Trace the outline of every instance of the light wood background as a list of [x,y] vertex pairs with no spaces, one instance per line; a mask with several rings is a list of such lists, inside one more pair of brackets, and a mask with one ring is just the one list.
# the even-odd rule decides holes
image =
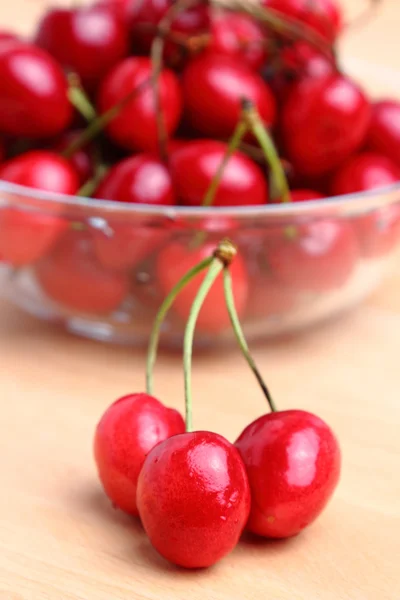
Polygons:
[[[291,542],[243,541],[229,557],[209,571],[185,572],[163,562],[151,548],[139,524],[112,510],[99,488],[90,451],[94,426],[105,407],[120,395],[144,388],[144,355],[140,352],[76,339],[28,317],[5,303],[0,303],[0,600],[303,600],[400,600],[400,396],[400,270],[357,311],[301,336],[255,347],[255,354],[281,407],[301,407],[318,413],[333,426],[341,442],[344,458],[342,482],[330,507],[315,525]],[[195,364],[195,425],[200,428],[213,428],[233,440],[245,425],[264,411],[263,400],[236,351],[220,355],[197,356]],[[386,0],[376,21],[343,42],[346,55],[364,68],[369,61],[376,76],[385,77],[389,86],[395,83],[391,69],[400,68],[398,33],[400,6],[396,0]],[[157,373],[157,393],[163,401],[182,409],[183,390],[179,355],[163,355]],[[14,0],[1,8],[2,22],[27,31],[45,3],[38,0]],[[347,11],[354,14],[363,2],[346,2]],[[386,69],[375,68],[384,62]]]

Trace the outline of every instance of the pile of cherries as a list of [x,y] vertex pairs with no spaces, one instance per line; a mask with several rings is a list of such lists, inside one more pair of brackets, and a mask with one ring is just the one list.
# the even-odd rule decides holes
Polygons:
[[[263,0],[261,7],[235,0],[229,10],[214,6],[211,0],[101,0],[90,6],[48,10],[39,23],[31,42],[0,30],[0,180],[53,194],[93,196],[96,200],[158,207],[201,206],[218,178],[211,204],[215,217],[200,220],[157,218],[122,219],[108,207],[109,218],[91,218],[91,201],[72,217],[70,205],[59,202],[38,207],[27,198],[4,194],[0,214],[0,259],[14,269],[29,268],[46,297],[69,310],[96,315],[110,315],[132,296],[154,316],[155,307],[188,267],[204,257],[221,233],[228,233],[244,251],[232,271],[239,313],[250,319],[291,310],[302,293],[320,293],[341,287],[351,277],[360,259],[380,257],[390,252],[400,237],[400,206],[393,205],[345,220],[329,218],[262,228],[256,218],[244,226],[235,218],[217,215],[220,207],[262,205],[284,201],[299,202],[384,187],[400,180],[400,103],[391,99],[372,103],[360,86],[339,70],[332,50],[344,23],[337,0]],[[249,101],[272,138],[291,190],[286,197],[275,184],[273,164],[249,131],[233,148],[232,141],[241,118],[241,99]],[[208,300],[215,310],[204,316],[204,329],[215,332],[227,326],[225,309],[216,298]],[[175,308],[175,318],[182,324],[196,289],[195,284],[182,295]],[[190,243],[196,229],[204,231],[200,243]]]
[[[253,534],[269,538],[287,538],[297,534],[314,521],[327,504],[339,480],[341,461],[340,449],[334,434],[325,422],[313,414],[300,410],[278,411],[247,347],[233,301],[230,269],[236,261],[230,244],[225,240],[208,263],[210,267],[205,277],[192,271],[179,281],[185,285],[199,277],[202,282],[191,308],[184,339],[184,362],[186,413],[186,426],[179,412],[167,407],[152,395],[152,371],[162,319],[157,318],[150,344],[147,377],[147,392],[127,395],[114,402],[103,415],[95,432],[94,453],[100,479],[106,493],[115,507],[140,518],[153,547],[168,561],[187,568],[209,567],[233,550],[245,529]],[[213,280],[221,278],[222,268],[225,290],[225,299],[235,332],[245,357],[259,381],[272,410],[248,425],[233,444],[213,431],[192,431],[190,375],[193,337],[197,319],[204,311],[204,299]],[[179,290],[167,297],[158,316],[164,316],[166,308],[179,298]]]

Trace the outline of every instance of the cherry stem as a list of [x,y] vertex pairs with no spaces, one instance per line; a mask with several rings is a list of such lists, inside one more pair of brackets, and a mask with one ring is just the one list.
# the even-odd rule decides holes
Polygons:
[[92,196],[101,181],[109,168],[105,164],[99,163],[96,168],[96,170],[92,178],[85,182],[78,191],[77,196],[88,198]]
[[207,268],[208,268],[213,260],[212,255],[199,263],[187,272],[175,286],[164,300],[156,316],[150,338],[147,355],[146,370],[146,390],[149,395],[153,394],[154,387],[153,374],[156,361],[160,335],[163,322],[176,297],[190,282],[194,277]]
[[184,374],[185,404],[186,430],[188,432],[192,431],[192,380],[191,376],[193,344],[195,329],[198,317],[201,309],[208,293],[216,279],[224,267],[224,264],[217,258],[213,258],[208,271],[198,291],[191,308],[185,331],[184,340],[183,358]]
[[248,126],[257,140],[264,153],[266,159],[271,169],[273,185],[272,186],[272,200],[278,198],[283,202],[290,202],[290,191],[285,172],[273,141],[270,135],[264,125],[256,109],[251,101],[243,99],[243,107],[246,117]]
[[276,412],[277,410],[275,403],[270,392],[269,391],[251,354],[244,335],[236,309],[235,304],[232,286],[232,279],[228,267],[225,267],[223,276],[224,280],[224,288],[225,300],[227,308],[236,339],[245,359],[253,372],[266,398],[272,412]]
[[235,130],[230,140],[225,154],[218,168],[202,201],[202,206],[208,207],[213,204],[217,190],[219,186],[225,169],[228,162],[240,144],[248,129],[248,125],[244,118],[242,118],[237,125]]
[[90,101],[81,84],[79,77],[74,73],[69,73],[68,78],[69,83],[68,94],[69,101],[84,118],[84,119],[90,123],[97,118],[97,114],[93,105]]

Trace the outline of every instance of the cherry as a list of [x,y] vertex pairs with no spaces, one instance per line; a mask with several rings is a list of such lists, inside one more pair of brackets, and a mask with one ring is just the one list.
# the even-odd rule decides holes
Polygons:
[[[187,271],[212,254],[216,244],[210,243],[191,249],[178,242],[173,242],[160,251],[155,265],[156,277],[163,297],[167,295]],[[212,333],[217,333],[227,328],[230,322],[224,299],[223,280],[221,274],[211,288],[200,312],[197,324],[200,330]],[[230,268],[233,283],[236,306],[239,315],[244,312],[248,296],[248,288],[247,275],[244,263],[240,255],[237,255]],[[173,305],[173,309],[185,322],[188,317],[190,309],[199,287],[204,278],[203,273],[189,283],[180,293]]]
[[304,189],[294,189],[296,190],[291,190],[290,194],[290,198],[292,202],[301,202],[306,201],[323,199],[323,195],[318,192],[314,190]]
[[70,231],[68,235],[63,237],[51,253],[38,263],[35,270],[37,280],[48,297],[70,309],[95,314],[110,313],[121,304],[129,289],[129,280],[127,276],[107,270],[96,262],[91,243],[91,239],[87,232]]
[[94,441],[94,453],[100,480],[108,497],[112,502],[114,506],[132,515],[139,515],[136,503],[136,491],[139,474],[147,455],[157,444],[174,435],[185,432],[185,423],[178,411],[168,408],[152,396],[144,393],[137,393],[125,396],[116,401],[107,409],[97,426]]
[[18,42],[12,42],[0,45],[0,78],[1,82],[0,101],[0,131],[11,136],[23,136],[35,138],[48,137],[59,134],[67,127],[72,118],[73,111],[67,96],[67,83],[61,68],[50,55],[35,46]]
[[274,243],[266,246],[266,255],[272,274],[276,280],[287,287],[301,291],[307,291],[322,292],[337,288],[343,285],[351,275],[356,265],[359,253],[357,241],[350,223],[326,219],[317,221],[296,225],[294,235],[285,230],[279,239],[277,235],[273,236]]
[[[185,36],[188,41],[192,38],[209,32],[210,24],[210,10],[206,3],[193,6],[178,14],[172,23],[170,29],[171,34],[179,34]],[[164,60],[175,63],[180,66],[179,60],[182,56],[182,48],[172,41],[167,40],[164,49]]]
[[0,43],[4,41],[4,42],[15,41],[19,41],[19,39],[17,35],[9,31],[5,30],[0,30]]
[[[170,154],[170,167],[174,183],[181,202],[187,205],[197,206],[202,204],[205,195],[227,151],[227,143],[211,140],[198,140],[188,142]],[[218,206],[233,206],[267,204],[268,199],[268,191],[266,181],[260,168],[250,159],[240,151],[236,151],[229,160],[223,172],[220,183],[215,195],[213,205]]]
[[337,167],[361,146],[365,139],[370,121],[370,105],[362,90],[352,81],[344,76],[335,74],[328,77],[306,79],[298,83],[292,90],[282,112],[282,134],[286,152],[296,171],[303,175],[314,177],[330,172]]
[[367,142],[369,149],[384,155],[391,159],[400,167],[400,102],[393,100],[383,100],[372,105],[372,113],[371,122],[368,134]]
[[285,538],[295,535],[314,521],[326,506],[336,487],[340,476],[341,456],[339,445],[332,431],[325,422],[313,414],[299,410],[290,410],[264,415],[249,425],[241,434],[235,444],[245,464],[249,480],[252,499],[251,511],[247,527],[252,532],[262,536],[274,538]]
[[6,151],[5,144],[2,138],[0,136],[0,163],[2,163],[6,155]]
[[106,6],[93,5],[91,6],[69,9],[52,9],[46,13],[40,22],[36,36],[36,44],[50,53],[63,67],[72,71],[79,75],[84,85],[90,90],[94,89],[106,74],[114,65],[128,54],[128,36],[125,24],[111,8]]
[[280,12],[285,16],[302,22],[314,30],[329,41],[333,42],[337,37],[340,32],[342,24],[342,17],[341,12],[336,0],[318,0],[314,1],[306,0],[262,0],[263,6],[268,9],[272,9]]
[[243,63],[253,70],[259,70],[264,64],[267,58],[266,45],[266,38],[262,29],[258,23],[248,15],[242,13],[226,12],[216,17],[212,23],[210,49],[216,53],[228,55],[237,60]]
[[[76,151],[68,160],[68,161],[73,167],[79,178],[80,185],[82,185],[94,176],[94,170],[93,159],[91,150],[92,150],[90,146],[86,146]],[[52,148],[57,152],[61,154],[74,142],[83,134],[82,130],[76,130],[72,131],[68,131],[64,133],[52,144]]]
[[[154,92],[151,83],[152,68],[150,59],[143,57],[132,57],[126,59],[115,66],[104,80],[99,90],[98,105],[101,113],[105,112],[125,98],[141,85],[144,86],[121,109],[119,113],[107,127],[107,132],[116,143],[131,150],[139,150],[152,151],[157,149],[158,138]],[[158,79],[161,106],[167,133],[172,135],[178,124],[181,113],[181,96],[179,83],[174,73],[167,69],[163,69]],[[143,85],[147,80],[149,85]]]
[[205,52],[190,62],[184,71],[182,79],[182,88],[186,114],[191,125],[203,134],[215,137],[228,138],[233,132],[241,117],[241,101],[244,96],[253,103],[265,124],[269,126],[274,124],[276,112],[275,101],[271,91],[260,75],[252,71],[238,61],[236,57],[216,54],[212,52]]
[[250,491],[244,465],[236,449],[220,435],[203,430],[174,436],[157,445],[148,455],[139,476],[137,492],[137,503],[141,520],[153,546],[162,556],[171,562],[186,568],[198,568],[212,566],[235,547],[245,526],[250,511]]
[[331,186],[331,191],[332,195],[352,194],[358,192],[388,186],[400,181],[400,168],[388,158],[372,152],[365,152],[357,156],[351,158],[335,173]]

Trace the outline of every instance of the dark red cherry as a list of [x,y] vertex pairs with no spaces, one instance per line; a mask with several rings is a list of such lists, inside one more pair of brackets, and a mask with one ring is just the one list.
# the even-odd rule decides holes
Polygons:
[[334,175],[331,185],[331,194],[335,195],[350,194],[382,187],[388,186],[400,181],[400,168],[387,157],[371,152],[365,152],[349,159]]
[[[210,10],[206,3],[195,5],[182,12],[176,17],[171,26],[171,34],[176,34],[183,35],[189,41],[190,38],[204,34],[208,34],[210,26]],[[164,53],[164,59],[172,64],[180,60],[182,56],[182,47],[172,41],[167,40],[165,44]],[[177,62],[178,66],[180,66],[180,62]]]
[[212,23],[211,30],[211,40],[209,48],[216,53],[228,55],[237,60],[244,63],[252,70],[259,70],[264,64],[267,58],[267,42],[265,33],[257,22],[249,16],[242,13],[226,12],[216,16]]
[[114,506],[132,515],[138,515],[136,500],[137,483],[141,469],[147,455],[157,444],[174,435],[185,432],[185,424],[181,416],[176,410],[168,408],[155,398],[144,393],[137,393],[125,396],[113,403],[106,411],[97,426],[94,441],[94,455],[100,479],[106,493],[112,502]]
[[0,132],[14,136],[23,136],[35,138],[41,138],[53,136],[62,132],[71,121],[73,112],[67,96],[67,83],[61,68],[49,54],[35,46],[18,42],[0,44]]
[[[123,147],[133,150],[153,151],[157,149],[158,137],[154,92],[151,84],[152,68],[150,59],[143,57],[132,57],[126,59],[114,67],[104,80],[100,88],[98,100],[99,111],[103,113],[120,102],[140,86],[142,86],[137,93],[123,106],[118,115],[107,127],[107,131],[112,140]],[[167,69],[163,69],[159,77],[160,101],[166,129],[169,135],[173,134],[178,124],[181,113],[181,94],[178,80],[174,73]]]
[[312,200],[318,200],[323,198],[323,195],[318,192],[314,190],[304,189],[296,189],[290,191],[290,198],[292,202],[302,202]]
[[162,556],[171,562],[186,568],[198,568],[211,566],[231,551],[236,545],[245,526],[250,510],[250,493],[245,468],[238,452],[226,439],[215,433],[204,431],[197,431],[174,436],[157,445],[148,455],[139,476],[137,492],[137,503],[141,520],[153,546]]
[[[225,155],[228,146],[224,143],[212,140],[198,140],[188,142],[173,152],[170,157],[170,167],[177,194],[183,204],[195,206],[201,205],[212,180],[220,165]],[[236,151],[227,163],[214,199],[214,206],[233,206],[267,204],[268,199],[268,192],[266,180],[260,168],[250,159],[240,151]]]
[[[168,245],[159,252],[156,263],[156,276],[161,293],[164,298],[185,274],[202,260],[211,255],[215,249],[215,243],[208,243],[192,248],[186,246],[177,241]],[[200,312],[197,324],[199,329],[204,332],[217,333],[229,327],[230,322],[224,298],[223,279],[220,275],[213,285]],[[246,268],[242,258],[238,253],[230,268],[233,282],[233,288],[236,306],[239,315],[244,313],[248,296],[248,281]],[[203,273],[190,282],[181,292],[174,302],[173,310],[185,323],[189,315],[191,307],[204,276]]]
[[[68,160],[68,161],[72,166],[77,174],[81,185],[91,179],[94,173],[94,168],[92,150],[91,146],[86,146],[76,151]],[[73,131],[68,131],[64,133],[58,138],[55,141],[52,145],[53,149],[61,154],[74,142],[81,137],[83,130],[75,130]]]
[[265,8],[270,8],[282,13],[282,15],[301,22],[313,29],[329,41],[333,42],[340,32],[342,24],[342,17],[340,8],[336,0],[317,0],[313,1],[307,0],[262,0],[262,3]]
[[252,500],[250,517],[246,527],[257,535],[274,538],[286,538],[297,534],[316,519],[327,505],[339,481],[341,465],[341,454],[338,442],[333,432],[323,420],[313,414],[299,410],[290,410],[264,415],[249,425],[241,434],[235,444],[245,464],[249,480]]
[[87,232],[70,231],[67,235],[62,238],[51,253],[40,261],[35,269],[36,278],[44,293],[51,299],[70,309],[82,312],[96,314],[105,314],[117,309],[127,295],[129,287],[129,279],[127,275],[107,270],[101,265],[97,261],[93,251],[91,238]]
[[190,62],[183,73],[182,86],[185,109],[185,113],[191,125],[203,134],[215,137],[229,138],[240,119],[242,98],[246,97],[254,103],[264,123],[269,126],[274,124],[276,112],[275,100],[268,86],[258,74],[252,71],[234,57],[209,52],[205,52]]
[[323,292],[340,287],[345,284],[352,274],[355,268],[359,254],[358,243],[353,229],[349,223],[336,220],[320,220],[296,226],[295,231],[283,230],[281,236],[275,235],[273,239],[273,244],[266,246],[266,256],[272,274],[276,280],[287,287],[301,291]]
[[95,5],[68,9],[52,9],[46,13],[40,22],[36,36],[36,44],[49,52],[66,69],[77,73],[85,86],[91,90],[95,88],[101,80],[114,65],[128,54],[128,34],[124,23],[112,9],[106,6]]
[[292,90],[282,112],[282,136],[287,156],[298,173],[311,177],[317,177],[335,169],[364,143],[368,130],[371,110],[368,100],[360,88],[348,78],[336,74],[322,78],[307,78],[297,84]]
[[370,126],[367,139],[368,148],[375,152],[385,155],[400,166],[400,102],[393,100],[383,100],[372,105],[372,114]]

